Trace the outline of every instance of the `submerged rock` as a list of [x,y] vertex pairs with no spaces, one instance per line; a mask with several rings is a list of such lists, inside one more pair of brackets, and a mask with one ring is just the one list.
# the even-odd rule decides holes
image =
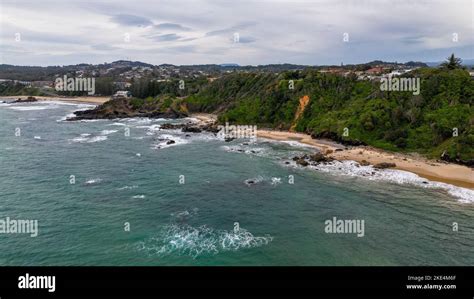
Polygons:
[[17,100],[16,100],[10,103],[23,103],[36,102],[39,100],[37,99],[33,96],[29,96],[25,99],[18,98]]

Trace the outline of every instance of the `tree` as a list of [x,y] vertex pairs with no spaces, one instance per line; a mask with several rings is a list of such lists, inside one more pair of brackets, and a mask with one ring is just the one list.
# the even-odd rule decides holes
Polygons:
[[454,52],[450,57],[447,58],[447,61],[443,62],[440,67],[451,70],[462,68],[463,68],[461,62],[462,64],[462,60],[461,59],[454,56]]

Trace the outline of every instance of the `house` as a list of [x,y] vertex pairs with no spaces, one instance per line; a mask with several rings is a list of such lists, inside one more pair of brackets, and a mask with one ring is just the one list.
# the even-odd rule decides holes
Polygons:
[[367,73],[365,74],[374,75],[380,74],[384,72],[384,68],[382,67],[374,67],[369,69],[365,72]]
[[129,91],[117,91],[112,97],[113,99],[126,98],[130,98],[131,96],[131,92]]
[[122,90],[130,87],[131,85],[132,84],[128,82],[118,81],[119,82],[114,82],[114,86],[117,87],[117,88]]
[[32,81],[31,84],[31,86],[35,87],[44,88],[50,88],[54,87],[54,82],[52,81]]

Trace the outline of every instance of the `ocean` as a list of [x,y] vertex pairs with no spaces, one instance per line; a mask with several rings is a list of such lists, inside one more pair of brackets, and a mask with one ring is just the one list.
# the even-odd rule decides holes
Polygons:
[[[270,265],[362,266],[367,265],[474,265],[474,191],[436,182],[430,182],[413,174],[396,170],[374,171],[371,166],[358,166],[353,162],[343,162],[306,168],[296,165],[292,157],[306,153],[314,153],[315,149],[293,142],[278,142],[259,138],[256,142],[244,140],[223,141],[208,133],[184,133],[178,130],[160,130],[160,124],[185,122],[193,119],[171,120],[142,118],[69,122],[63,120],[74,111],[92,107],[88,105],[54,102],[0,104],[0,219],[38,220],[38,233],[35,238],[26,233],[0,233],[0,265],[32,266],[39,265]],[[351,232],[327,232],[327,222],[335,219],[364,221],[363,237]]]

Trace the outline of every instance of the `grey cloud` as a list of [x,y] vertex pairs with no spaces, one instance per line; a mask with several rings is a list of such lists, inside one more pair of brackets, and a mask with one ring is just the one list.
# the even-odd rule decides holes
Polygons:
[[422,44],[423,42],[424,37],[422,36],[406,36],[408,37],[403,37],[401,40],[402,43],[407,44]]
[[91,46],[94,49],[102,51],[109,51],[118,50],[121,48],[113,46],[106,44],[96,44]]
[[175,41],[181,39],[181,36],[178,35],[174,33],[170,34],[168,34],[149,36],[148,38],[153,40],[161,42],[163,41],[167,42],[168,41]]
[[240,30],[242,30],[252,26],[256,25],[256,22],[246,22],[234,26],[218,30],[211,31],[206,33],[206,36],[214,36],[223,35],[236,32]]
[[111,18],[111,21],[120,25],[129,26],[133,26],[144,27],[153,25],[152,21],[144,17],[133,15],[123,14],[119,14],[114,16]]
[[[256,41],[256,39],[252,37],[248,37],[244,36],[245,37],[239,37],[239,38],[238,42],[241,43],[252,43]],[[231,38],[232,41],[235,41],[233,40],[235,39]]]
[[168,30],[185,31],[189,31],[192,29],[179,24],[171,23],[162,23],[160,24],[155,25],[155,29],[156,28],[160,30]]

